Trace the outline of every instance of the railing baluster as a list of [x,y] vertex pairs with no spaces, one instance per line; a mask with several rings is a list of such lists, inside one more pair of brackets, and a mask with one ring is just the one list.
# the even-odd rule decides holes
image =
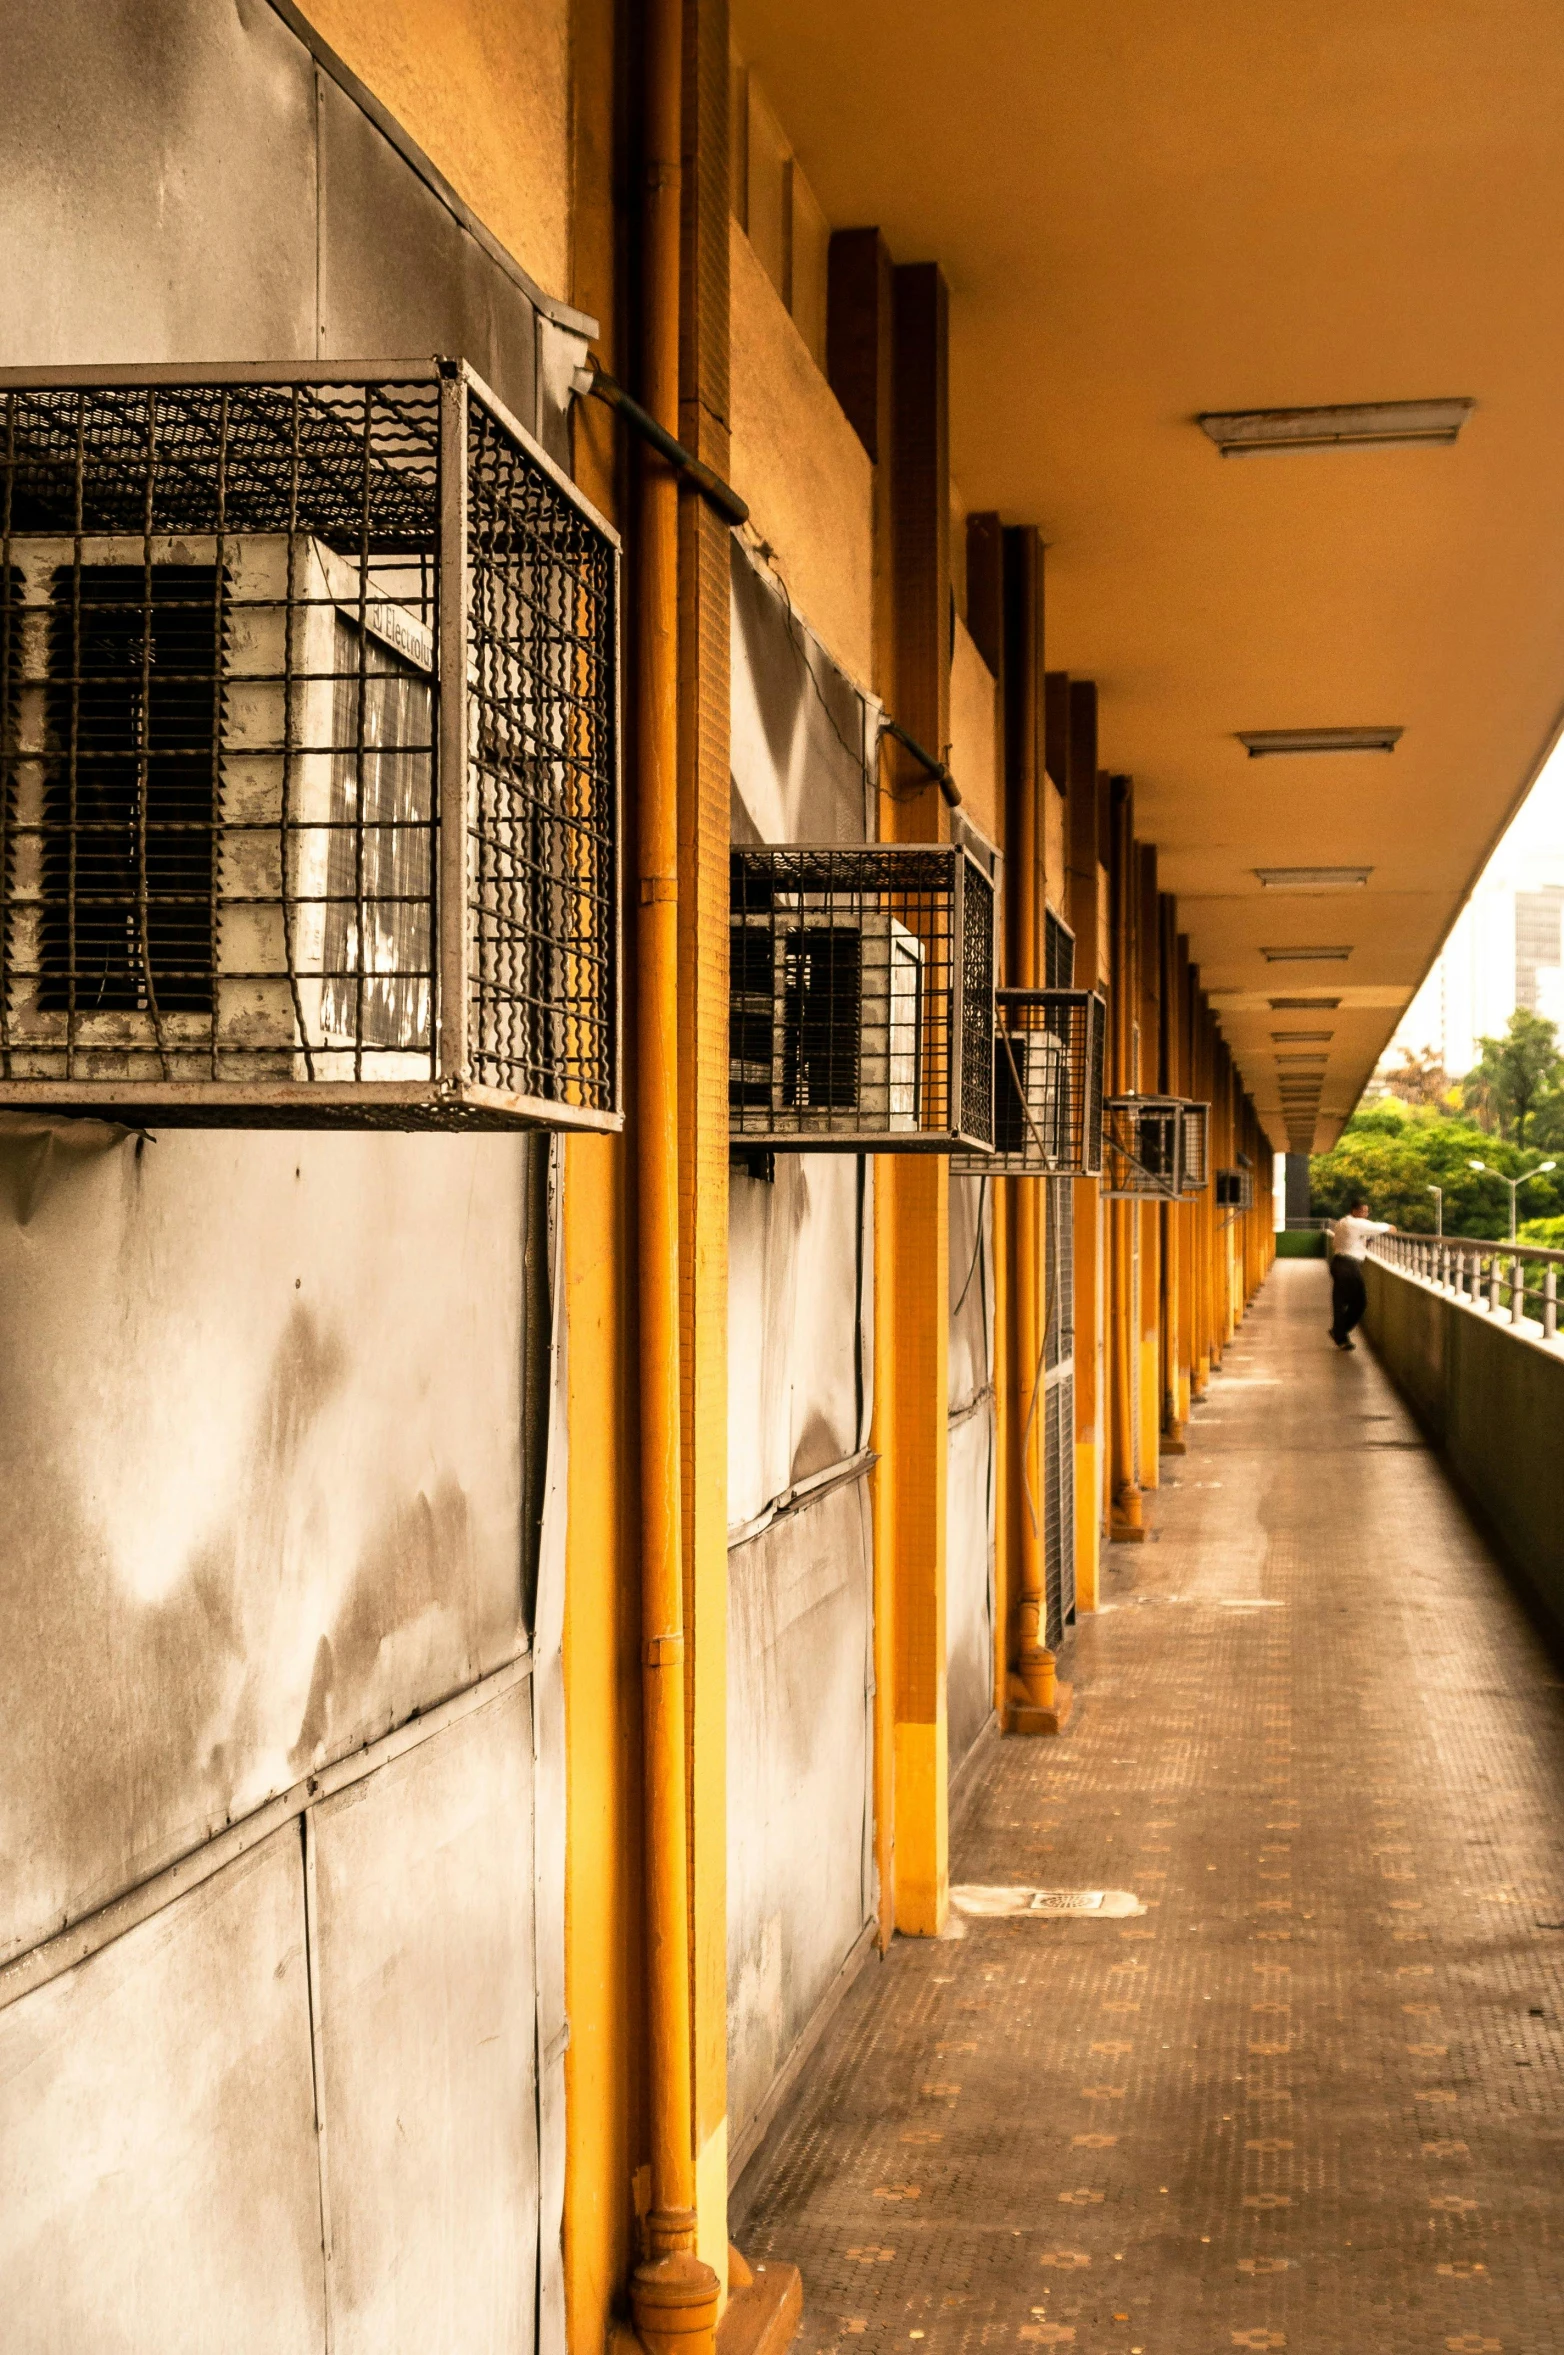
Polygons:
[[1518,1255],[1511,1260],[1511,1325],[1518,1325],[1523,1321],[1525,1289],[1524,1284],[1524,1264]]
[[1550,1262],[1545,1266],[1543,1280],[1543,1329],[1545,1338],[1552,1341],[1557,1335],[1557,1275],[1556,1266]]

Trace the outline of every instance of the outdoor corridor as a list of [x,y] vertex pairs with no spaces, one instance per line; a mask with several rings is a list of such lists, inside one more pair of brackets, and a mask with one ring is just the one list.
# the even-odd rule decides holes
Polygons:
[[1102,1611],[1076,1635],[1077,1717],[1060,1742],[985,1739],[952,1832],[952,1884],[1133,1891],[1146,1910],[1129,1918],[982,1918],[957,1911],[941,1941],[903,1941],[861,1973],[734,2202],[733,2237],[749,2258],[798,2261],[807,2299],[800,2350],[1072,2346],[1082,2355],[1204,2355],[1219,2349],[1542,2351],[1563,2348],[1564,1687],[1521,1608],[1365,1343],[1341,1357],[1327,1343],[1328,1283],[1321,1262],[1280,1261],[1264,1284],[1154,1501],[1155,1542],[1110,1552]]

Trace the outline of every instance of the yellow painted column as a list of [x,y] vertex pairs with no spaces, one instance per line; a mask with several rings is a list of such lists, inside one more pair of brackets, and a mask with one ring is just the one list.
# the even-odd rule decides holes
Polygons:
[[[727,2286],[727,1542],[728,1256],[730,531],[706,502],[685,490],[679,508],[679,785],[678,830],[680,1383],[691,1895],[689,1935],[697,2252]],[[728,115],[731,80],[727,0],[683,0],[683,206],[680,303],[679,437],[721,476],[728,474],[730,159]]]
[[[932,1936],[943,1926],[948,1898],[948,1735],[946,1713],[946,1525],[949,1313],[948,1266],[949,1171],[945,1155],[902,1156],[894,1187],[894,1287],[898,1366],[892,1436],[895,1490],[895,1920],[901,1931]],[[894,356],[891,486],[895,562],[892,588],[898,718],[921,743],[941,747],[949,738],[950,527],[948,380],[948,292],[937,266],[920,264],[894,269],[891,295]],[[893,765],[894,797],[886,805],[900,841],[937,840],[943,832],[943,807],[937,787],[907,758]]]

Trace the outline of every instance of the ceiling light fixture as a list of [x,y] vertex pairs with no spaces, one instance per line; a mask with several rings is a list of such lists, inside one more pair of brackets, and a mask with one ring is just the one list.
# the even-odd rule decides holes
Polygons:
[[1344,962],[1353,954],[1351,946],[1322,946],[1307,944],[1286,946],[1263,946],[1259,952],[1268,963],[1301,962]]
[[1290,1052],[1277,1054],[1276,1059],[1278,1066],[1314,1066],[1323,1067],[1329,1059],[1325,1053],[1297,1053]]
[[1271,1011],[1300,1011],[1313,1012],[1339,1010],[1343,1001],[1338,997],[1272,997],[1268,1001]]
[[1327,726],[1238,731],[1237,738],[1252,758],[1291,755],[1323,755],[1357,753],[1391,753],[1404,732],[1403,726],[1387,725]]
[[1322,867],[1260,868],[1253,870],[1265,890],[1300,892],[1324,892],[1364,888],[1373,869],[1369,867]]
[[1224,456],[1356,446],[1452,445],[1476,402],[1467,396],[1418,400],[1201,413],[1195,420]]
[[1279,1032],[1274,1030],[1270,1035],[1274,1044],[1318,1044],[1331,1042],[1334,1035],[1333,1030],[1288,1030]]

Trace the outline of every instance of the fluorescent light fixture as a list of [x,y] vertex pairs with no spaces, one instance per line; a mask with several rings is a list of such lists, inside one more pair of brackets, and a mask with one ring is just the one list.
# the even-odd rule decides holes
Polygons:
[[1272,1011],[1298,1011],[1313,1012],[1338,1010],[1343,1002],[1339,997],[1271,997],[1268,1002]]
[[1353,952],[1351,946],[1321,946],[1309,944],[1286,946],[1263,946],[1259,952],[1268,963],[1313,962],[1343,962],[1348,960]]
[[1277,1066],[1308,1066],[1323,1067],[1329,1059],[1325,1053],[1305,1053],[1287,1052],[1276,1055]]
[[1372,867],[1318,867],[1258,868],[1254,871],[1263,889],[1296,892],[1325,892],[1364,888],[1372,871]]
[[1375,725],[1329,726],[1238,731],[1237,738],[1252,758],[1288,755],[1325,755],[1355,753],[1391,753],[1404,732],[1400,725]]
[[1318,1044],[1331,1042],[1334,1035],[1332,1030],[1309,1031],[1299,1030],[1271,1032],[1272,1043],[1283,1044]]
[[1201,413],[1195,421],[1225,456],[1352,446],[1452,445],[1476,402],[1466,396],[1406,401]]

